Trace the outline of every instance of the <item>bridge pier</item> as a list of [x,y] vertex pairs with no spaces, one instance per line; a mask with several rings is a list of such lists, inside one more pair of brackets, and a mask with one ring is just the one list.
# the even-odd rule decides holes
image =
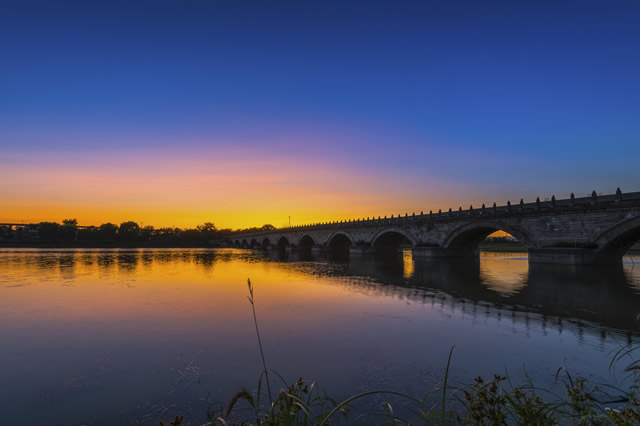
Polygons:
[[349,248],[349,252],[350,256],[363,256],[373,254],[376,252],[374,248],[369,246],[352,246],[350,247]]
[[454,248],[432,247],[414,247],[411,249],[414,257],[435,258],[477,258],[479,254],[479,248],[472,249],[466,248]]
[[327,246],[319,245],[315,245],[311,246],[311,252],[312,254],[316,254],[325,253],[329,251],[329,249]]

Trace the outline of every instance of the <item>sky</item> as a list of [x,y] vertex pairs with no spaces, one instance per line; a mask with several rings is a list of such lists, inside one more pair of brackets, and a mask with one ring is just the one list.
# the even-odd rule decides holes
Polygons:
[[40,222],[77,218],[81,226],[132,220],[145,225],[191,227],[206,222],[230,228],[307,223],[492,204],[587,194],[594,190],[604,193],[640,191],[640,3],[635,1],[236,1],[1,1],[0,6],[0,222]]

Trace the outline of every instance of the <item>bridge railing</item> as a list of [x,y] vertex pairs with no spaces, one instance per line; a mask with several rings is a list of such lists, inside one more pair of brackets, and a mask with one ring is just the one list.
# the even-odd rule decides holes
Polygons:
[[[451,220],[457,218],[467,218],[471,216],[492,215],[496,216],[526,214],[547,214],[551,208],[560,211],[566,211],[590,209],[604,209],[611,205],[628,204],[640,204],[640,192],[635,192],[623,194],[619,189],[615,194],[599,195],[594,191],[590,196],[582,197],[575,197],[573,193],[569,198],[558,200],[553,196],[542,201],[538,198],[533,202],[525,203],[522,198],[519,203],[512,204],[508,201],[506,205],[498,206],[494,202],[492,206],[470,207],[466,209],[460,207],[456,210],[450,209],[446,211],[439,210],[435,212],[431,211],[410,214],[372,217],[309,224],[288,227],[276,228],[278,232],[304,231],[315,230],[351,228],[356,227],[377,226],[385,224],[394,225],[418,221],[423,222],[428,221]],[[273,234],[273,230],[243,233],[238,235],[260,235]]]

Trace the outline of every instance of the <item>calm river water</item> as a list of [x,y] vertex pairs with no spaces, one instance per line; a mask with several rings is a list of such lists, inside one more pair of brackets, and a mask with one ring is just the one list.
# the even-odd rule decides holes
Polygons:
[[205,421],[208,408],[217,409],[239,388],[255,388],[262,369],[246,282],[250,277],[255,287],[256,308],[267,364],[291,383],[299,377],[315,380],[331,395],[339,399],[364,390],[383,389],[408,392],[420,397],[442,379],[449,349],[455,345],[450,379],[454,384],[469,383],[475,376],[507,372],[516,383],[530,376],[540,386],[553,386],[555,372],[562,366],[595,382],[619,383],[623,374],[613,377],[609,370],[610,353],[635,339],[640,331],[640,258],[626,257],[624,266],[607,268],[529,265],[525,254],[483,254],[478,262],[426,261],[412,258],[409,250],[395,257],[336,259],[299,254],[267,254],[233,249],[74,250],[0,249],[0,403],[3,424],[152,424],[182,413],[194,424]]

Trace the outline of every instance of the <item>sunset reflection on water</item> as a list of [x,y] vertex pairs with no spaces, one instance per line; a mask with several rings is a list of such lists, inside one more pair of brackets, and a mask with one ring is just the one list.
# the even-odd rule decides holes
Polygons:
[[526,254],[520,253],[509,254],[499,253],[483,253],[480,259],[480,279],[487,288],[498,293],[506,296],[514,294],[521,290],[527,285],[528,271],[528,264],[526,261]]
[[450,262],[413,258],[409,250],[397,256],[352,258],[318,257],[297,253],[261,253],[243,250],[174,249],[135,250],[0,250],[0,341],[5,343],[0,354],[0,406],[8,407],[7,418],[25,420],[29,423],[79,423],[109,424],[121,418],[154,420],[184,413],[200,420],[206,413],[208,400],[222,404],[238,387],[254,387],[261,370],[251,310],[247,300],[247,277],[255,285],[256,309],[269,366],[292,381],[301,376],[319,381],[331,394],[340,397],[371,388],[395,388],[419,394],[439,381],[449,348],[456,345],[453,373],[456,381],[510,369],[515,380],[525,373],[550,383],[555,370],[570,358],[575,368],[609,382],[606,353],[635,337],[640,304],[638,271],[630,265],[611,270],[530,266],[522,254],[483,255],[476,261]]

